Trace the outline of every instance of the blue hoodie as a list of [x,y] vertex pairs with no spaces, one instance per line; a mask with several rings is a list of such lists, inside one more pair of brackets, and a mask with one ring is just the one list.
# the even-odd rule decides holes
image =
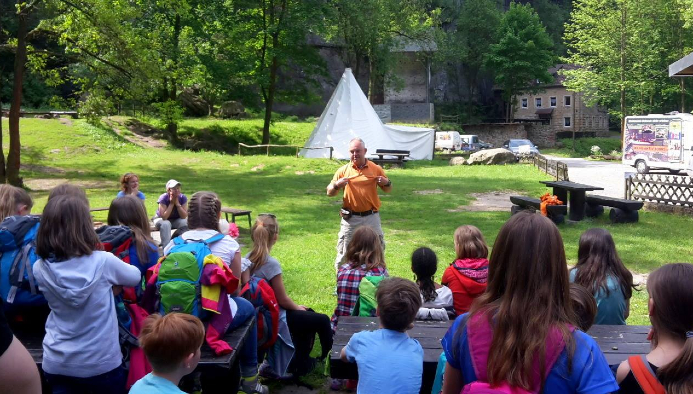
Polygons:
[[48,302],[51,310],[46,323],[46,333],[43,343],[43,370],[47,373],[81,378],[90,377],[109,372],[121,365],[122,357],[118,337],[118,326],[112,289],[113,285],[134,286],[140,283],[141,275],[139,269],[125,263],[110,253],[95,250],[91,255],[74,258],[65,261],[55,262],[40,259],[34,264],[33,271],[40,289]]

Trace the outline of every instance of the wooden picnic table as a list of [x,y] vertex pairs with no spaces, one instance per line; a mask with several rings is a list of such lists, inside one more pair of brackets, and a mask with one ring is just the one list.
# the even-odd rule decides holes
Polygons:
[[[247,216],[249,225],[249,228],[252,227],[251,220],[251,210],[238,209],[227,207],[222,207],[221,210],[225,215],[226,220],[230,223],[235,223],[236,216]],[[229,222],[229,214],[231,214],[231,221]]]
[[[202,373],[203,392],[208,393],[222,393],[236,392],[232,390],[237,388],[240,375],[238,370],[239,354],[245,344],[251,329],[256,329],[253,325],[255,318],[251,316],[243,325],[225,335],[224,339],[233,349],[231,353],[217,357],[205,342],[202,347],[200,360],[196,370]],[[13,325],[14,334],[27,349],[40,370],[42,365],[43,352],[42,343],[45,333],[44,329],[22,330]],[[43,386],[47,387],[44,381]]]
[[[553,187],[553,194],[557,196],[559,200],[564,202],[569,201],[569,212],[568,216],[570,220],[577,221],[583,220],[585,216],[586,195],[586,191],[603,190],[603,187],[594,186],[568,181],[539,181],[549,187]],[[568,199],[568,192],[570,192],[570,195]]]
[[[646,338],[651,326],[595,325],[587,333],[595,339],[604,354],[608,363],[612,365],[618,364],[631,355],[647,354],[650,349],[650,343]],[[415,321],[413,329],[406,332],[412,337],[419,341],[424,351],[423,380],[420,393],[430,393],[439,357],[442,352],[441,340],[453,322]],[[379,328],[378,318],[348,316],[339,318],[339,322],[330,356],[330,365],[331,377],[345,379],[358,379],[358,372],[356,364],[343,362],[340,357],[341,349],[345,346],[354,333],[367,330],[371,331]]]

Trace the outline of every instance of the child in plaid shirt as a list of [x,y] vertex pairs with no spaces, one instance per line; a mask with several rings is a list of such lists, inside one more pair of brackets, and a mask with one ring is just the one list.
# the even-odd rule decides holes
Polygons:
[[390,276],[386,268],[379,236],[372,228],[363,225],[355,231],[347,249],[346,258],[347,263],[341,266],[338,271],[337,282],[337,306],[331,320],[333,332],[336,328],[338,316],[350,316],[359,298],[359,284],[364,276]]

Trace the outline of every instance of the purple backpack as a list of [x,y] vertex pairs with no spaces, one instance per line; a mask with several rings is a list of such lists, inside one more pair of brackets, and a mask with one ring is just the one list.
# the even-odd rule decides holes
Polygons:
[[[486,394],[501,393],[524,394],[539,393],[542,381],[547,377],[565,346],[561,332],[555,328],[549,331],[546,348],[546,366],[541,377],[537,359],[533,368],[534,374],[532,382],[536,382],[531,392],[519,387],[510,386],[506,381],[494,387],[487,381],[487,369],[489,353],[493,338],[493,331],[486,314],[480,313],[470,317],[467,323],[467,331],[468,343],[472,364],[478,380],[467,384],[463,387],[461,394]],[[574,328],[569,326],[572,333]]]

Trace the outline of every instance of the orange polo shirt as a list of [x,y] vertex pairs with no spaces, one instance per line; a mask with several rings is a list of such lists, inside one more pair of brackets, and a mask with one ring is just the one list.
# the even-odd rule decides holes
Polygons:
[[352,177],[344,189],[343,203],[343,207],[356,212],[362,212],[370,210],[378,211],[381,204],[377,191],[377,176],[386,176],[384,170],[378,165],[367,159],[365,166],[360,170],[351,162],[338,169],[333,178],[332,183],[343,177]]

